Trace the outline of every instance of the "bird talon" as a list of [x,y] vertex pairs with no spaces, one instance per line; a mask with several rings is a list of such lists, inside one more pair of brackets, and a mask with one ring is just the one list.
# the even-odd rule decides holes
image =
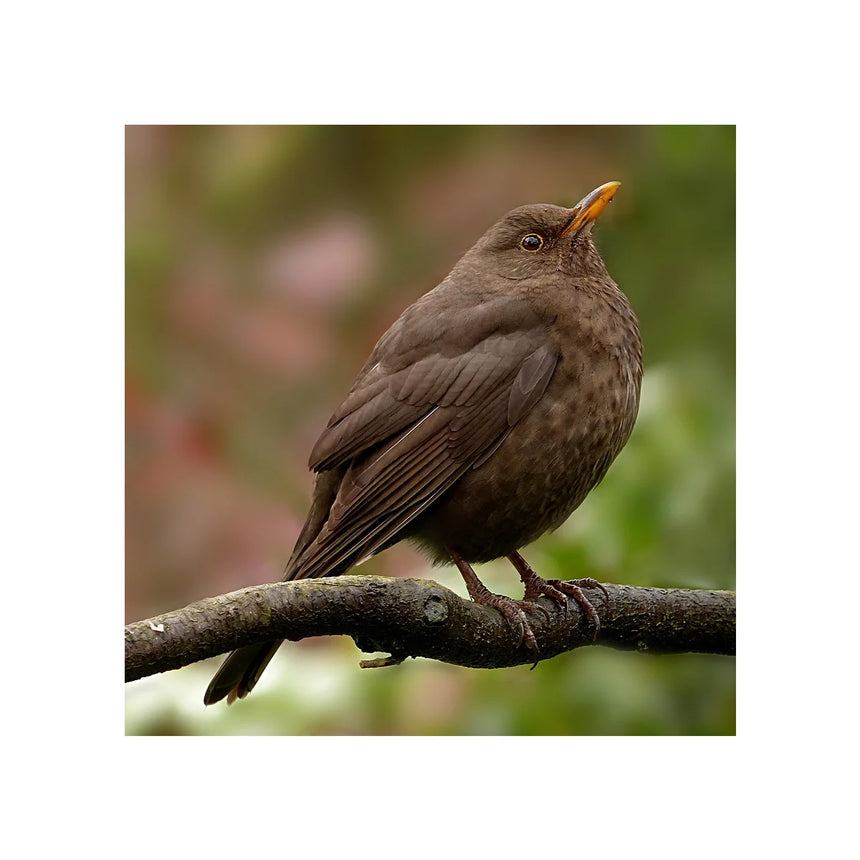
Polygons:
[[609,604],[609,596],[605,587],[594,578],[585,578],[577,580],[545,580],[536,573],[519,553],[513,553],[508,557],[519,573],[525,587],[524,600],[534,601],[538,595],[544,595],[552,599],[562,608],[566,619],[569,618],[569,596],[574,598],[581,608],[583,615],[594,628],[593,640],[597,639],[601,625],[598,613],[583,591],[581,587],[596,588],[603,592],[608,608]]
[[500,612],[511,627],[519,633],[516,649],[521,648],[524,642],[529,649],[539,655],[538,645],[533,631],[525,614],[525,609],[535,609],[544,613],[549,621],[549,615],[545,608],[531,601],[519,601],[509,597],[492,593],[480,582],[471,566],[457,552],[449,550],[453,560],[464,579],[470,596],[475,603],[496,609]]
[[[607,607],[609,607],[610,599],[608,591],[602,583],[595,579],[590,577],[574,580],[569,580],[580,588],[585,587],[599,589],[603,593]],[[555,580],[551,582],[569,582],[566,580]]]
[[[524,602],[515,600],[502,595],[488,595],[495,599],[484,604],[499,611],[511,627],[519,633],[516,649],[520,649],[524,643],[529,650],[539,654],[537,642],[533,631],[523,610],[531,606],[524,607]],[[544,611],[542,607],[536,607]]]
[[522,604],[524,608],[528,610],[541,612],[548,623],[551,620],[549,612],[542,606],[533,600],[528,600],[524,598],[520,603]]
[[602,584],[591,578],[585,578],[577,580],[549,580],[548,584],[562,592],[573,597],[582,609],[584,615],[594,628],[593,642],[597,640],[601,625],[598,613],[591,602],[582,590],[582,586],[592,588],[598,588],[603,592],[608,608],[609,602],[608,592]]

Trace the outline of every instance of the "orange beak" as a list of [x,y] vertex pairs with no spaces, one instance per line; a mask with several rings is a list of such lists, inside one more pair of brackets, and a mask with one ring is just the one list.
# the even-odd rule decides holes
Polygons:
[[610,181],[595,189],[580,201],[573,209],[574,216],[569,224],[562,232],[562,236],[578,232],[598,219],[615,194],[621,183],[617,181]]

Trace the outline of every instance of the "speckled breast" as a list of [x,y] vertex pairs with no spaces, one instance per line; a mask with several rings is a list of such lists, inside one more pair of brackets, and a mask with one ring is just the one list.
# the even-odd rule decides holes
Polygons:
[[562,357],[544,396],[526,417],[514,427],[494,454],[478,468],[468,472],[412,526],[410,534],[442,559],[447,545],[469,561],[482,562],[511,554],[564,522],[602,478],[629,437],[638,411],[641,370],[641,354],[637,332],[630,344],[603,344],[595,350],[570,350]]

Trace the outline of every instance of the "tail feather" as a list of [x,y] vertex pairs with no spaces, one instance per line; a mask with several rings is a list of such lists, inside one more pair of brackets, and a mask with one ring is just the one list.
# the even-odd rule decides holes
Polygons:
[[244,698],[254,687],[265,668],[284,640],[279,640],[240,648],[230,654],[218,670],[210,683],[204,696],[204,705],[211,705],[226,697],[229,705],[238,698]]

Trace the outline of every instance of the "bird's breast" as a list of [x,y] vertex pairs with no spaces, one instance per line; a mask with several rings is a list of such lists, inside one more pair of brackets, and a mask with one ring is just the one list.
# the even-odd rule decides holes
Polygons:
[[564,522],[602,478],[630,435],[638,409],[641,366],[636,350],[590,343],[586,347],[581,346],[564,351],[544,396],[522,420],[512,428],[497,450],[479,467],[466,473],[415,525],[419,538],[442,555],[446,546],[455,549],[469,561],[481,562],[511,554]]

